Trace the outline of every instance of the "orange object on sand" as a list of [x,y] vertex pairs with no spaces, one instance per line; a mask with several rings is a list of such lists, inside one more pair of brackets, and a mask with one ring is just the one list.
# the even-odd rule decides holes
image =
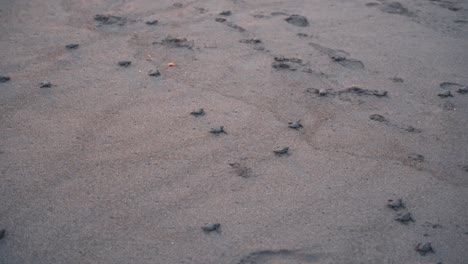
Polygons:
[[170,67],[176,66],[176,63],[174,62],[169,62],[168,65]]

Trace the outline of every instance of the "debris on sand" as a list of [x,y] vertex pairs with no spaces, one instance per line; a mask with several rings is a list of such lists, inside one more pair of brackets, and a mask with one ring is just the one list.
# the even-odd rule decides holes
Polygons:
[[8,82],[11,78],[8,76],[4,75],[0,75],[0,83],[3,83]]
[[463,94],[467,94],[468,92],[468,86],[464,86],[466,87],[459,88],[457,91],[458,93]]
[[115,24],[121,26],[125,25],[126,21],[127,23],[127,18],[118,16],[98,14],[94,16],[94,20],[98,21],[100,24],[101,25],[111,25]]
[[374,121],[380,122],[384,122],[388,120],[383,116],[378,114],[373,114],[369,116],[370,119]]
[[69,44],[65,46],[66,48],[67,49],[71,49],[69,50],[76,49],[79,47],[79,44]]
[[205,115],[205,112],[203,108],[198,108],[200,109],[197,109],[191,112],[190,114],[194,116],[201,116]]
[[340,94],[345,93],[350,93],[358,95],[364,95],[380,97],[384,97],[388,95],[388,92],[384,90],[382,91],[374,90],[370,90],[358,87],[353,86],[339,92]]
[[193,45],[194,45],[193,41],[189,41],[185,38],[176,38],[169,36],[168,36],[160,42],[153,42],[153,44],[159,44],[167,47],[174,48],[185,48],[192,49]]
[[274,154],[278,156],[284,155],[289,153],[289,147],[284,147],[273,151]]
[[453,94],[452,96],[451,91],[445,91],[438,94],[438,96],[442,98],[453,97]]
[[203,231],[208,233],[211,232],[215,231],[219,231],[219,230],[221,226],[221,224],[219,223],[208,223],[204,224],[201,228]]
[[145,22],[145,24],[150,25],[157,25],[158,21],[159,20],[154,19],[156,20],[150,20]]
[[52,86],[51,82],[48,81],[44,81],[40,83],[40,88],[50,88]]
[[434,253],[434,251],[430,242],[426,242],[424,243],[418,243],[415,248],[415,250],[421,254],[423,256],[427,254],[428,253]]
[[291,24],[296,26],[303,27],[309,26],[309,23],[306,17],[299,15],[297,15],[293,14],[286,18],[285,17],[285,21],[286,21]]
[[233,13],[231,11],[227,10],[225,11],[223,11],[218,14],[220,15],[225,16],[229,16]]
[[119,61],[118,64],[120,67],[129,67],[131,65],[131,61]]
[[289,125],[287,126],[290,128],[298,130],[298,129],[303,128],[303,126],[300,122],[300,120],[299,120],[292,122],[288,122]]
[[218,18],[220,17],[214,19],[216,20],[214,21],[222,23],[226,21],[226,19],[224,18]]
[[414,222],[414,220],[411,215],[411,213],[407,212],[408,213],[401,214],[397,214],[397,216],[393,219],[395,220],[402,223],[407,224],[411,221],[412,222]]
[[221,126],[217,128],[211,128],[210,133],[215,134],[220,134],[222,133],[227,134],[224,129],[224,126]]
[[176,63],[174,62],[169,62],[168,65],[168,67],[172,67],[176,66]]
[[5,237],[6,233],[6,230],[5,229],[1,229],[0,232],[0,240],[1,240]]
[[402,199],[389,199],[387,202],[387,207],[388,207],[396,211],[402,209],[406,207],[404,205]]

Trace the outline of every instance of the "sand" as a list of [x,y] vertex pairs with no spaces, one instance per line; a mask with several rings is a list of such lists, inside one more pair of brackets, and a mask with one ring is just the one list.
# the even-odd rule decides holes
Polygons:
[[[299,263],[468,263],[468,93],[468,1],[424,0],[379,1],[363,0],[195,0],[191,1],[145,0],[0,0],[0,76],[0,151],[0,230],[6,230],[0,242],[0,263],[198,263],[202,264]],[[387,208],[387,199],[402,199],[405,208]],[[394,220],[409,212],[413,221]],[[201,227],[219,224],[219,228],[207,231]],[[288,153],[276,154],[272,151],[288,147]],[[287,127],[298,120],[302,126],[294,128]],[[203,115],[189,114],[203,107]],[[223,126],[224,133],[209,133]],[[429,241],[433,251],[415,251],[428,248]],[[39,88],[47,81],[51,86]]]

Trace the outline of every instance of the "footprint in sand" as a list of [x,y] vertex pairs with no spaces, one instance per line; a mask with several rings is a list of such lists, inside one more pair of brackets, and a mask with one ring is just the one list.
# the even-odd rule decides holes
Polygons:
[[282,249],[284,250],[269,250],[255,251],[242,258],[237,264],[298,264],[321,263],[322,258],[321,254],[315,254],[303,253],[298,251],[290,250]]
[[461,88],[464,86],[457,83],[449,82],[442,82],[440,85],[441,88],[444,89],[456,89]]
[[351,69],[362,69],[365,67],[363,62],[360,61],[360,60],[349,58],[350,54],[347,52],[342,50],[332,49],[321,45],[316,43],[310,43],[308,44],[323,53],[329,56],[330,59],[344,67]]
[[391,14],[396,14],[408,16],[412,16],[415,15],[411,12],[400,3],[398,2],[384,2],[377,7],[383,12]]

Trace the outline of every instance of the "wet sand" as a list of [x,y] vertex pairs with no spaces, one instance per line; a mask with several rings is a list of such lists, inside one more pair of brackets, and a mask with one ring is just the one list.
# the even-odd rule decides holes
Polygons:
[[[0,180],[0,230],[6,230],[0,241],[0,263],[230,263],[234,264],[269,263],[468,263],[468,117],[468,2],[437,0],[368,1],[354,0],[306,1],[228,0],[171,1],[163,0],[40,0],[0,0],[0,76]],[[418,244],[430,242],[433,250],[426,252],[414,250]],[[405,208],[387,206],[388,200],[402,199]]]

